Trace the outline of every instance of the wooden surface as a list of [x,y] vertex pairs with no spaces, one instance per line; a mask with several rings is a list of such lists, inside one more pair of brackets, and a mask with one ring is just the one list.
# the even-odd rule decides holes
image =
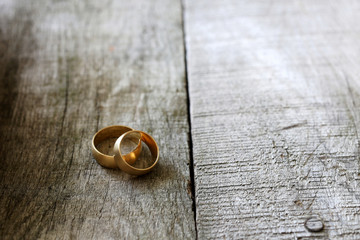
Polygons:
[[[356,1],[287,1],[239,1],[223,0],[211,1],[203,0],[195,1],[187,0],[185,6],[187,62],[191,109],[191,123],[193,144],[197,226],[198,239],[360,239],[360,174],[359,170],[360,84],[360,3]],[[316,231],[317,222],[323,222],[324,229],[317,233],[306,230],[304,224],[308,217],[315,217],[307,224]]]
[[[0,124],[0,152],[1,156],[0,173],[0,239],[195,239],[193,204],[189,190],[189,128],[188,124],[181,5],[179,1],[166,0],[106,1],[24,1],[0,0],[0,100],[1,113]],[[90,153],[91,138],[98,129],[112,124],[123,124],[150,133],[158,142],[161,152],[160,165],[151,173],[141,178],[133,178],[120,171],[104,169],[95,162]]]
[[[333,1],[318,0],[292,1],[177,0],[94,1],[50,1],[0,0],[0,239],[360,239],[360,31],[360,2],[347,0]],[[160,164],[153,172],[140,178],[132,177],[120,171],[105,169],[98,165],[90,153],[90,139],[99,128],[115,124],[123,124],[150,133],[157,141],[161,150]]]

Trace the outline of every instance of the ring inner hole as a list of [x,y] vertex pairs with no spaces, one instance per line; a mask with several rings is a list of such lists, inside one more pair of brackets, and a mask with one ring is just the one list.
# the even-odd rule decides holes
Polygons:
[[[101,140],[101,141],[97,143],[96,147],[98,150],[98,151],[102,153],[110,156],[114,156],[114,145],[118,137],[109,137],[109,138]],[[131,152],[135,150],[138,145],[139,141],[139,138],[136,138],[132,137],[124,144],[123,144],[127,152],[126,154]]]
[[107,155],[111,156],[115,155],[114,152],[114,145],[117,139],[118,138],[108,138],[98,143],[96,147],[98,150],[100,152]]

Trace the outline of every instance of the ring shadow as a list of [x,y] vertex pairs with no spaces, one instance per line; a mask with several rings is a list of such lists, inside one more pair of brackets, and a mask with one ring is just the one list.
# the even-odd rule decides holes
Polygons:
[[[132,184],[134,187],[139,186],[147,185],[147,189],[155,189],[159,188],[163,185],[167,185],[169,181],[175,179],[179,179],[179,172],[175,169],[173,165],[169,164],[164,164],[160,157],[159,161],[152,171],[144,175],[136,176],[130,175],[124,172],[119,169],[105,169],[106,173],[113,179],[111,180],[120,181],[125,181]],[[151,184],[148,183],[151,182]]]

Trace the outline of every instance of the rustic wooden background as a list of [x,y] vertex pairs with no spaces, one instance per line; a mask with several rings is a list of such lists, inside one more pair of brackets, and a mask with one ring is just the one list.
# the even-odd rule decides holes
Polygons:
[[[133,0],[82,1],[78,0],[0,0],[0,203],[0,239],[360,239],[360,2],[353,0],[301,0],[254,1],[218,0]],[[92,136],[99,128],[115,124],[127,125],[150,133],[158,142],[161,153],[160,163],[153,172],[142,177],[132,177],[120,171],[101,168],[91,156],[90,143]]]

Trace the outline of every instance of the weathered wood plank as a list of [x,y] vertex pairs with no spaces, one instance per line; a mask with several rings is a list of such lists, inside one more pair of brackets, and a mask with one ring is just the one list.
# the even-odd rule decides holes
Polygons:
[[[360,239],[360,202],[359,143],[360,109],[360,28],[359,1],[287,1],[224,1],[188,0],[185,5],[185,17],[188,72],[189,79],[196,193],[198,235],[200,239],[232,239],[236,238],[253,239],[291,239],[313,237],[324,239]],[[306,231],[304,224],[307,218],[313,216],[322,219],[325,228],[317,233]]]
[[[0,0],[0,104],[1,108],[0,129],[1,140],[0,147],[1,160],[0,169],[0,239],[73,239],[192,239],[196,236],[191,197],[188,192],[189,172],[189,160],[187,112],[182,29],[181,5],[179,1],[166,0],[106,1],[22,1]],[[159,166],[150,174],[137,178],[131,177],[120,171],[105,169],[99,166],[91,156],[90,143],[93,134],[100,128],[114,124],[123,124],[148,132],[158,141],[161,153]]]

